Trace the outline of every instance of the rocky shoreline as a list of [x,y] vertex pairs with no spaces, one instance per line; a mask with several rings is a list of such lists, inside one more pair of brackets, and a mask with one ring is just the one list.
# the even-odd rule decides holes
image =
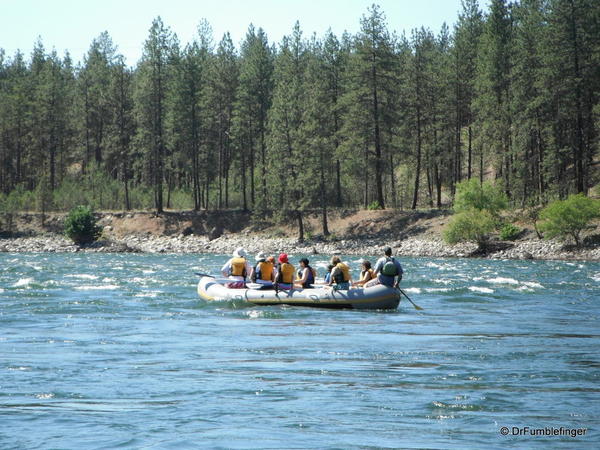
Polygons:
[[567,246],[560,242],[535,239],[522,240],[514,242],[493,242],[485,254],[478,252],[475,244],[467,243],[450,246],[440,238],[432,236],[409,237],[399,240],[378,238],[370,239],[362,239],[310,240],[300,243],[294,238],[274,237],[258,233],[242,232],[240,233],[224,234],[212,240],[205,236],[179,234],[168,236],[141,233],[103,239],[89,245],[80,247],[62,235],[54,233],[48,233],[32,236],[0,239],[0,252],[14,253],[19,252],[109,252],[169,253],[230,254],[234,248],[243,247],[251,254],[261,251],[274,254],[284,251],[291,254],[316,254],[329,255],[338,254],[371,256],[380,255],[382,246],[391,245],[398,256],[427,257],[482,257],[494,259],[587,260],[596,261],[600,260],[600,245],[578,249]]
[[63,235],[65,213],[42,214],[38,213],[20,213],[13,218],[13,232],[0,235],[0,252],[104,252],[230,254],[236,247],[244,247],[251,255],[261,251],[272,254],[283,252],[291,254],[349,255],[374,256],[379,255],[383,246],[390,245],[398,256],[425,257],[480,257],[494,259],[546,259],[600,261],[600,235],[590,235],[584,248],[576,248],[554,240],[540,240],[532,229],[525,224],[521,225],[522,231],[517,241],[492,240],[485,252],[479,251],[474,243],[447,245],[442,238],[442,231],[452,212],[438,210],[413,212],[389,210],[380,211],[342,210],[332,212],[329,217],[331,235],[327,238],[311,233],[319,229],[319,214],[307,218],[307,240],[298,243],[293,226],[287,227],[255,219],[249,212],[233,211],[168,212],[160,215],[145,211],[129,212],[106,212],[94,213],[103,230],[101,240],[80,248]]

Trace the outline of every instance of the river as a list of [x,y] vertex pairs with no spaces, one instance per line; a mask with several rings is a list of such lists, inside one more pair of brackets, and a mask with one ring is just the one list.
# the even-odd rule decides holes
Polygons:
[[[196,294],[195,271],[216,273],[227,258],[223,255],[0,253],[0,448],[502,448],[599,448],[600,439],[600,262],[582,262],[401,258],[405,271],[402,288],[424,311],[417,311],[405,300],[392,312],[331,310],[290,307],[259,307],[201,301]],[[312,264],[321,267],[326,258],[314,255]],[[347,258],[358,274],[357,256]],[[301,254],[290,258],[295,264]]]

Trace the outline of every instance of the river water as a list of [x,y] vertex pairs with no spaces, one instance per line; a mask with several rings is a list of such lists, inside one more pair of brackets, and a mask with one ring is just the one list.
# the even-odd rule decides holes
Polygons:
[[[196,294],[195,271],[216,273],[228,257],[215,255],[43,254],[0,254],[0,448],[483,448],[600,448],[600,263],[578,262],[401,258],[405,271],[402,288],[424,311],[416,311],[406,300],[393,312],[329,310],[292,307],[256,307],[238,304],[202,302]],[[531,430],[541,429],[558,436],[533,436]],[[325,263],[325,257],[312,257],[316,265]],[[358,269],[357,257],[346,258]]]

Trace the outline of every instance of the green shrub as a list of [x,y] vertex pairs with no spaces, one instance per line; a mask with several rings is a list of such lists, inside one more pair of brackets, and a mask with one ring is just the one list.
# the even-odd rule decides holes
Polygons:
[[510,223],[507,223],[501,228],[500,233],[500,238],[503,240],[515,240],[521,232],[520,228]]
[[50,181],[48,176],[43,176],[35,190],[36,210],[44,213],[52,209],[53,205],[53,195],[52,190],[50,185]]
[[486,210],[470,209],[456,214],[451,218],[443,233],[445,241],[450,244],[455,244],[461,242],[473,242],[477,243],[480,249],[485,248],[490,234],[495,228],[495,221],[493,216]]
[[191,193],[185,190],[176,190],[171,193],[171,197],[170,208],[177,210],[182,210],[193,209],[194,205],[193,198]]
[[567,200],[553,202],[543,209],[540,213],[540,218],[542,222],[539,227],[546,238],[560,237],[563,238],[572,237],[578,247],[581,245],[581,232],[590,227],[590,222],[594,219],[600,217],[600,200],[595,200],[580,194],[568,196]]
[[454,202],[454,210],[457,212],[466,211],[471,209],[482,210],[487,210],[494,216],[507,207],[507,198],[500,188],[490,182],[479,183],[478,179],[472,178],[473,179],[463,181],[457,184],[456,189],[456,194]]
[[367,206],[367,210],[378,210],[382,209],[381,206],[378,201],[374,201]]
[[77,244],[86,244],[94,241],[100,236],[100,227],[97,226],[95,218],[90,207],[80,205],[71,210],[65,222],[65,234]]

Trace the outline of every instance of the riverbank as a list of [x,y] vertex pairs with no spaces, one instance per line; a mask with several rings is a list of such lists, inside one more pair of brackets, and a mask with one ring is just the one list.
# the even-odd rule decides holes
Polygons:
[[116,252],[229,254],[236,247],[243,247],[251,254],[261,251],[273,254],[284,252],[292,254],[342,254],[372,256],[380,254],[382,246],[391,245],[398,256],[447,257],[483,257],[497,259],[535,259],[600,260],[600,243],[589,243],[581,249],[557,241],[540,240],[533,230],[524,225],[519,239],[512,241],[492,240],[486,254],[478,252],[476,245],[469,243],[449,245],[442,240],[441,232],[450,215],[449,211],[332,211],[329,220],[330,236],[325,238],[313,232],[319,228],[319,216],[309,216],[306,221],[307,237],[304,242],[298,242],[294,229],[275,225],[240,211],[210,212],[170,212],[160,215],[148,212],[105,212],[96,214],[103,231],[101,239],[91,245],[79,247],[62,235],[65,214],[55,213],[51,214],[23,213],[13,217],[14,233],[0,240],[0,252]]

